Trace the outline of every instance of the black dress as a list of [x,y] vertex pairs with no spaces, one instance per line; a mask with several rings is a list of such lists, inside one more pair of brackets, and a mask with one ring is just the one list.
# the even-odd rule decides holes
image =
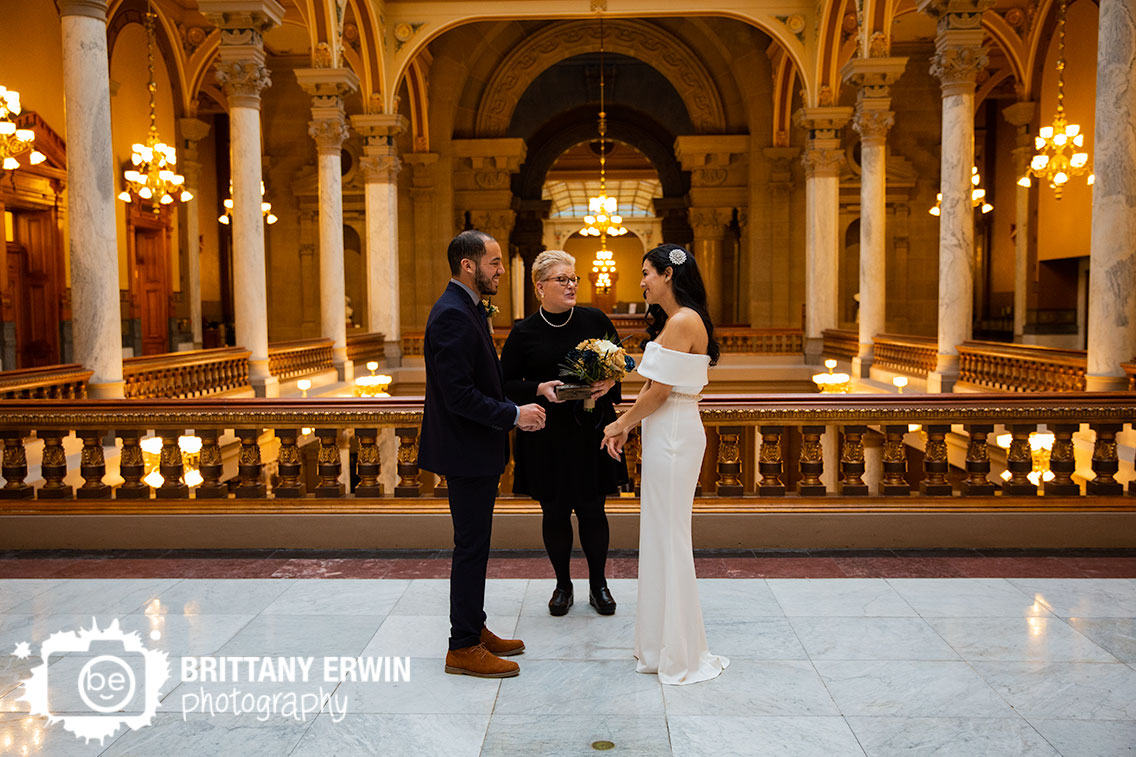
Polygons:
[[560,378],[559,367],[568,351],[587,339],[617,337],[616,328],[602,311],[595,308],[576,306],[569,319],[568,312],[543,315],[554,324],[566,324],[558,328],[548,325],[540,311],[515,324],[502,350],[501,357],[507,397],[518,404],[536,402],[546,409],[546,427],[536,432],[515,431],[514,493],[527,495],[541,502],[568,497],[590,499],[613,493],[627,480],[626,463],[613,461],[600,447],[604,427],[616,419],[614,404],[621,402],[621,386],[618,382],[607,394],[596,400],[594,411],[584,411],[582,400],[551,403],[536,394],[538,384]]

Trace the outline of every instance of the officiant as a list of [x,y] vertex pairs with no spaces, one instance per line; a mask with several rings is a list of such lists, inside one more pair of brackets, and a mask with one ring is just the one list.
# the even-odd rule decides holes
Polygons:
[[543,541],[556,575],[556,586],[548,605],[551,615],[564,616],[575,601],[569,565],[573,544],[572,512],[576,512],[581,546],[589,569],[589,603],[601,615],[613,615],[617,606],[606,583],[605,570],[609,540],[609,527],[604,507],[606,497],[627,481],[626,463],[613,461],[600,447],[604,427],[616,418],[614,406],[621,401],[621,384],[611,379],[591,384],[590,398],[596,402],[593,409],[585,409],[585,400],[557,398],[557,387],[565,384],[560,377],[560,367],[569,351],[585,340],[614,338],[618,331],[601,310],[576,304],[580,280],[575,271],[575,259],[565,251],[546,250],[537,257],[532,266],[532,280],[540,305],[535,313],[515,324],[501,352],[506,396],[519,404],[537,402],[545,408],[547,417],[545,428],[535,432],[516,431],[514,446],[514,493],[531,496],[541,504]]

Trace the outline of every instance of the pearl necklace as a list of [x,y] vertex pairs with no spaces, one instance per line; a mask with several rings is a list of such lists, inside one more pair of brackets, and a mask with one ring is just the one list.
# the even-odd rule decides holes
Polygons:
[[554,328],[560,328],[566,326],[571,319],[574,312],[574,306],[570,309],[568,318],[561,324],[555,324],[548,320],[543,311],[543,307],[538,307],[538,312],[545,323]]

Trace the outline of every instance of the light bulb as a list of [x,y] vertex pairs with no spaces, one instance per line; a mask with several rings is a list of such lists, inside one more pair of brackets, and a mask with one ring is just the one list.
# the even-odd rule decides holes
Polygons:
[[18,140],[22,142],[27,142],[34,141],[35,137],[34,132],[29,129],[17,129],[15,133]]
[[1073,145],[1079,148],[1083,146],[1084,140],[1084,134],[1077,134],[1073,139]]
[[1070,137],[1074,137],[1078,135],[1080,131],[1080,128],[1078,124],[1067,124],[1065,131],[1066,135]]
[[7,136],[16,132],[16,125],[10,121],[0,121],[0,136]]
[[132,198],[128,191],[123,190],[118,196],[120,200],[128,203],[132,202]]
[[928,212],[932,215],[937,217],[941,215],[941,210],[938,206],[930,208]]
[[266,202],[262,202],[261,207],[262,213],[264,213],[268,212],[271,208],[271,204]]
[[188,202],[192,200],[194,196],[188,191],[182,191],[179,199],[183,202]]
[[1052,126],[1042,127],[1039,131],[1039,135],[1042,139],[1047,140],[1051,139],[1053,136],[1053,131],[1054,131]]
[[984,214],[988,213],[993,210],[993,206],[987,202],[982,205],[981,212]]
[[153,194],[149,187],[144,186],[139,189],[138,195],[144,199],[148,199],[152,198]]
[[1054,183],[1058,185],[1062,185],[1068,181],[1068,175],[1064,172],[1058,172],[1053,179]]
[[232,198],[228,199],[225,199],[223,203],[225,208],[229,210],[232,210],[234,206]]
[[33,150],[29,157],[29,163],[32,165],[38,165],[46,160],[46,156],[38,151]]
[[228,226],[230,223],[230,218],[226,215],[222,215],[218,217],[218,221],[223,224]]
[[1061,133],[1055,135],[1053,139],[1055,145],[1060,146],[1066,145],[1067,138],[1065,134]]
[[275,215],[270,213],[266,218],[266,222],[270,225],[276,223],[278,219]]
[[1017,184],[1022,187],[1027,188],[1031,187],[1032,182],[1028,176],[1023,176],[1018,180]]
[[164,193],[160,199],[160,204],[169,204],[173,202],[174,198],[170,195]]

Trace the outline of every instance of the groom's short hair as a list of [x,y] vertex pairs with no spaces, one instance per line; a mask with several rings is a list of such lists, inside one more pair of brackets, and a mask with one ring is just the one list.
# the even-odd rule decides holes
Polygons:
[[481,231],[475,230],[464,230],[452,239],[448,247],[447,254],[451,274],[455,276],[459,275],[461,268],[460,264],[462,259],[469,259],[478,264],[486,252],[486,242],[493,241],[493,237]]

